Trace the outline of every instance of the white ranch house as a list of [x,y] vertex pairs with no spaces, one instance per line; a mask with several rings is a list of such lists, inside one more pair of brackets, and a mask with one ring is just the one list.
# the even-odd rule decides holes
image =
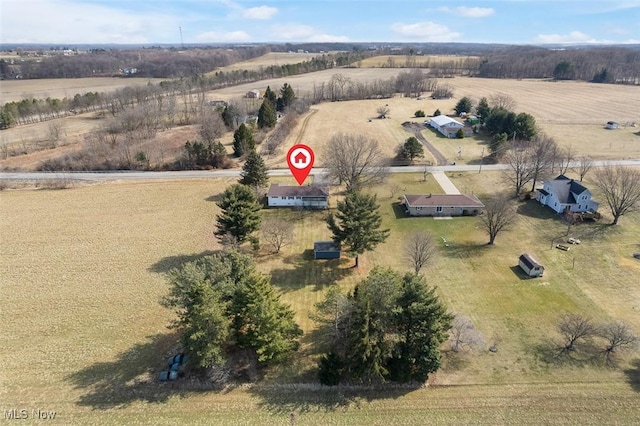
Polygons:
[[580,183],[563,175],[559,175],[555,179],[545,182],[542,189],[538,189],[536,198],[540,203],[549,207],[557,213],[561,214],[567,211],[574,213],[597,212],[599,204],[591,199],[591,192]]
[[469,136],[472,135],[472,129],[468,127],[456,120],[452,118],[445,115],[441,115],[430,118],[432,119],[425,122],[425,124],[433,128],[439,132],[443,135],[448,138],[456,138],[457,132],[462,129],[465,133],[465,136]]
[[329,187],[317,185],[297,186],[290,186],[286,185],[272,184],[267,194],[267,202],[269,207],[293,207],[317,209],[328,209]]

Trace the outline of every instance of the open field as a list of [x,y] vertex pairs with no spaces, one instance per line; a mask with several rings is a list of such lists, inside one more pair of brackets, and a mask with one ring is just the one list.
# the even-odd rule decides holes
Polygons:
[[[561,146],[570,147],[576,155],[588,155],[596,159],[631,159],[640,157],[640,87],[579,82],[553,82],[537,80],[504,80],[458,77],[441,81],[453,87],[455,97],[449,100],[415,99],[399,97],[382,100],[336,102],[314,105],[309,116],[301,120],[286,142],[285,147],[302,140],[320,152],[334,133],[346,131],[376,137],[387,156],[392,157],[397,146],[411,135],[400,127],[404,121],[425,121],[413,117],[415,111],[421,109],[428,115],[439,109],[446,114],[451,114],[456,103],[462,96],[471,96],[476,102],[480,97],[500,93],[507,93],[517,101],[516,110],[532,114],[543,131],[554,137]],[[299,96],[304,96],[313,90],[314,85],[329,81],[332,75],[340,73],[357,83],[390,78],[398,74],[398,69],[345,68],[252,83],[213,91],[207,95],[208,99],[238,100],[249,90],[255,88],[263,90],[268,86],[276,90],[286,82],[292,86]],[[474,137],[460,141],[443,138],[427,128],[423,133],[450,161],[477,164],[485,146],[480,139]],[[31,144],[38,145],[47,144],[46,138],[49,122],[3,130],[0,134],[0,145]],[[77,144],[83,133],[101,125],[104,121],[75,117],[69,117],[59,120],[66,135],[59,145]],[[390,118],[383,120],[370,119],[376,116],[376,109],[383,104],[389,104],[391,111]],[[269,160],[271,166],[285,167],[284,153]],[[603,125],[610,120],[618,121],[622,127],[615,131],[606,130]],[[15,158],[0,164],[9,168],[19,168],[22,160]],[[72,83],[93,80],[107,80],[125,83],[133,79],[84,79],[67,81]],[[30,167],[40,161],[44,154],[38,154],[35,158],[25,158],[25,163]],[[171,131],[164,132],[167,140],[175,140]],[[231,144],[231,132],[221,142]],[[463,152],[458,159],[458,146]],[[51,80],[62,84],[65,80]],[[53,155],[56,151],[49,151],[47,155]],[[429,156],[423,161],[432,161]]]
[[268,54],[245,61],[239,62],[225,67],[221,67],[219,70],[223,71],[246,70],[256,70],[272,66],[279,66],[289,64],[294,64],[308,61],[315,57],[324,55],[320,53],[305,53],[283,52],[269,52]]
[[421,66],[428,64],[440,64],[445,62],[458,61],[463,61],[470,58],[477,58],[472,56],[448,55],[423,55],[419,56],[381,55],[367,58],[355,64],[359,67],[368,68],[379,68],[388,67],[397,68]]
[[[287,424],[291,412],[301,424],[422,424],[427,422],[486,423],[609,423],[632,424],[639,415],[640,369],[637,353],[621,358],[617,368],[603,368],[599,362],[549,361],[547,346],[555,338],[554,321],[562,311],[582,312],[599,321],[625,320],[639,333],[640,289],[637,285],[640,264],[629,256],[639,245],[640,214],[625,216],[618,227],[581,224],[572,233],[584,242],[567,252],[549,248],[553,239],[562,237],[567,228],[553,215],[532,202],[519,204],[520,218],[515,230],[498,235],[495,247],[485,247],[486,238],[475,217],[443,220],[399,217],[390,189],[394,183],[408,192],[439,192],[432,176],[425,183],[421,174],[399,174],[377,189],[384,225],[393,229],[390,239],[373,253],[362,255],[360,270],[350,269],[352,259],[316,263],[307,257],[313,241],[330,237],[324,223],[325,213],[267,209],[264,215],[282,215],[293,222],[297,241],[275,257],[265,249],[257,257],[258,265],[282,291],[283,300],[292,305],[305,332],[302,348],[307,351],[314,327],[307,314],[330,284],[349,289],[376,264],[408,270],[400,256],[405,235],[420,228],[449,241],[449,248],[439,244],[439,257],[424,273],[452,309],[470,317],[487,342],[499,347],[496,354],[483,350],[446,358],[444,368],[431,378],[432,388],[333,392],[278,384],[313,380],[310,359],[298,359],[268,375],[266,384],[221,392],[201,392],[181,383],[159,385],[153,381],[165,358],[174,348],[175,337],[165,327],[173,315],[157,303],[168,290],[163,275],[169,268],[219,248],[212,236],[216,212],[216,197],[232,179],[207,179],[173,182],[108,183],[62,191],[6,191],[0,193],[0,231],[3,254],[0,258],[0,297],[6,302],[1,311],[0,355],[5,363],[0,378],[0,408],[39,408],[56,411],[64,424],[143,424],[210,423],[213,414],[217,424]],[[499,186],[499,173],[482,172],[451,175],[460,190],[482,194]],[[517,257],[523,251],[532,252],[546,266],[545,278],[526,280],[516,271]]]
[[72,98],[76,94],[84,94],[88,92],[111,92],[128,86],[147,85],[149,82],[156,83],[167,79],[141,78],[94,77],[90,78],[64,79],[28,79],[6,80],[2,81],[0,92],[0,104],[13,101],[19,101],[25,98],[29,98],[44,99],[48,97],[61,99],[65,97]]

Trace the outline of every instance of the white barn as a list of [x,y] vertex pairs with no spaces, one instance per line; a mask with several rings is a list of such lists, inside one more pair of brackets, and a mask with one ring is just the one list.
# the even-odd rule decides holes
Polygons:
[[462,129],[465,133],[465,136],[472,134],[472,130],[468,131],[465,127],[465,125],[454,119],[445,115],[440,115],[432,118],[424,123],[435,129],[446,137],[449,138],[454,138],[457,136],[457,132]]
[[544,272],[544,267],[532,256],[527,253],[523,253],[519,258],[519,265],[522,270],[530,277],[542,277]]
[[317,209],[328,209],[329,187],[318,185],[296,186],[281,185],[277,184],[272,184],[267,194],[267,202],[269,207],[295,207]]

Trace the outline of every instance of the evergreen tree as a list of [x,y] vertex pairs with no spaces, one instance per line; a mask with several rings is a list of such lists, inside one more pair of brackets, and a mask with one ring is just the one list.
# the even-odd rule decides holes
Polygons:
[[276,363],[281,361],[298,348],[299,344],[297,339],[302,335],[302,331],[294,320],[294,311],[280,301],[280,298],[265,276],[253,275],[237,293],[234,299],[233,305],[235,340],[240,347],[254,348],[258,356],[258,361],[266,363]]
[[236,156],[240,157],[250,152],[255,149],[255,142],[253,138],[253,134],[250,128],[243,123],[238,128],[234,133],[233,151]]
[[221,239],[231,235],[238,243],[242,243],[254,232],[258,230],[261,222],[260,210],[261,208],[253,192],[249,187],[239,184],[234,184],[226,189],[223,193],[221,201],[216,204],[223,211],[217,217],[217,229],[214,234]]
[[519,113],[515,119],[514,126],[515,138],[523,140],[531,140],[537,133],[535,118],[531,115],[526,113]]
[[374,196],[355,191],[347,194],[344,200],[338,202],[336,214],[330,213],[327,220],[328,227],[333,234],[333,241],[338,244],[345,244],[351,254],[355,256],[355,267],[358,267],[358,256],[364,252],[374,250],[377,245],[385,241],[389,234],[389,229],[379,230],[382,220],[379,211],[379,207]]
[[484,122],[484,121],[489,115],[491,111],[488,101],[486,97],[482,97],[479,102],[476,108],[477,114],[481,121]]
[[278,100],[278,106],[277,111],[283,112],[288,107],[292,105],[296,97],[293,89],[288,83],[284,83],[284,84],[280,91],[280,96]]
[[267,87],[264,94],[264,98],[269,100],[270,101],[272,105],[276,105],[277,100],[277,96],[275,92],[272,90],[271,90],[270,86],[267,86]]
[[321,357],[318,363],[318,378],[321,384],[327,386],[333,386],[338,385],[343,378],[344,370],[345,366],[344,362],[339,355],[334,352],[329,352],[329,353]]
[[274,105],[269,100],[265,98],[258,112],[258,118],[257,123],[259,128],[270,128],[274,127],[277,121],[276,111]]
[[439,116],[442,114],[440,110],[438,109],[436,109],[433,114],[434,117]]
[[237,107],[231,104],[225,107],[221,115],[224,123],[227,128],[231,129],[235,126],[236,120],[239,117],[240,113]]
[[262,156],[254,150],[250,152],[243,167],[241,174],[240,184],[250,186],[248,187],[261,188],[267,186],[269,178],[268,179],[267,169]]
[[429,373],[437,371],[441,364],[440,345],[447,339],[453,316],[447,312],[445,305],[441,302],[435,293],[435,289],[427,286],[424,277],[416,274],[407,274],[402,278],[401,293],[394,310],[397,327],[398,337],[391,369],[394,380],[405,382],[409,381],[426,382]]
[[454,109],[457,115],[459,115],[463,113],[469,113],[473,106],[473,104],[470,98],[465,96],[459,100]]
[[413,136],[408,138],[402,146],[400,153],[402,157],[412,162],[416,158],[420,157],[424,157],[424,149],[422,143],[415,137]]

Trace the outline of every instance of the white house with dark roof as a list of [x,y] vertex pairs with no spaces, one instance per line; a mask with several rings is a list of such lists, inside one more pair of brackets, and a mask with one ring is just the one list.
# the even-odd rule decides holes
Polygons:
[[443,135],[448,138],[457,138],[457,132],[462,129],[465,133],[465,136],[469,136],[473,134],[471,128],[466,126],[458,121],[452,118],[445,115],[441,115],[430,118],[432,119],[425,122],[425,124],[433,128],[439,132]]
[[591,199],[591,192],[579,182],[569,178],[564,175],[560,175],[554,179],[543,183],[543,188],[539,189],[536,198],[540,203],[549,207],[559,214],[563,213],[567,211],[579,213],[590,212],[596,212],[599,206],[599,204]]
[[295,207],[317,209],[324,209],[328,208],[329,187],[318,185],[295,186],[272,184],[267,194],[268,207]]
[[465,216],[476,215],[483,211],[485,206],[478,198],[473,195],[457,194],[426,194],[414,195],[404,194],[403,201],[407,214],[413,216]]

